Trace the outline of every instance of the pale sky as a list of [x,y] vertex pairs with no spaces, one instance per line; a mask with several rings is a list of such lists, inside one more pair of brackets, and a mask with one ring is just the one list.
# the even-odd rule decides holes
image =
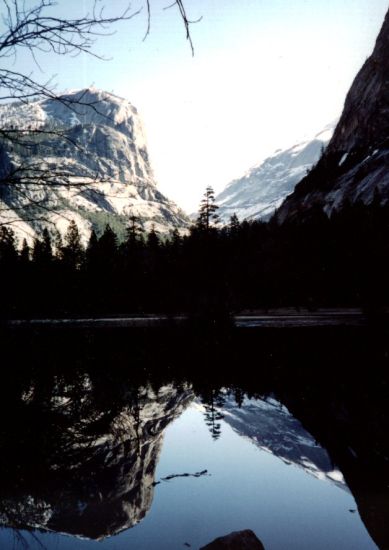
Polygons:
[[[151,158],[159,189],[188,212],[195,211],[205,188],[210,184],[219,193],[231,179],[239,176],[277,149],[290,146],[307,136],[312,136],[340,115],[346,94],[356,73],[371,52],[389,4],[387,0],[205,0],[183,0],[190,19],[203,18],[191,28],[195,52],[194,58],[185,39],[185,31],[176,7],[164,10],[170,0],[152,0],[151,33],[143,42],[147,21],[145,11],[130,21],[118,25],[116,35],[99,39],[95,50],[110,57],[109,61],[99,61],[85,56],[74,59],[45,56],[40,59],[45,74],[34,68],[35,77],[44,80],[54,74],[58,90],[86,87],[92,85],[126,98],[137,107],[145,124]],[[89,8],[92,2],[88,0],[59,0],[59,9],[71,16]],[[127,3],[123,0],[107,1],[110,11],[120,11]],[[133,11],[143,4],[143,0],[132,0]],[[26,66],[26,59],[20,55],[16,63]]]

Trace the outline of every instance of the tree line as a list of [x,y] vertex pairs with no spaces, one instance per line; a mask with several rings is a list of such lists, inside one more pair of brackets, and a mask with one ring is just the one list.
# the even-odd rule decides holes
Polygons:
[[389,205],[380,206],[378,197],[368,206],[361,203],[344,204],[342,209],[329,217],[319,208],[304,219],[279,225],[274,219],[267,223],[260,221],[241,221],[234,215],[226,226],[220,226],[212,190],[207,189],[197,220],[185,236],[175,230],[168,236],[161,236],[153,229],[147,233],[143,232],[140,222],[135,216],[130,217],[125,240],[121,242],[108,224],[100,236],[93,231],[85,248],[76,224],[71,221],[63,241],[59,237],[53,241],[46,228],[30,249],[25,241],[18,251],[13,230],[5,225],[0,228],[0,281],[2,292],[1,314],[6,317],[79,314],[158,313],[187,313],[196,317],[220,318],[233,312],[280,307],[308,308],[357,306],[376,311],[389,303],[388,279],[389,275]]

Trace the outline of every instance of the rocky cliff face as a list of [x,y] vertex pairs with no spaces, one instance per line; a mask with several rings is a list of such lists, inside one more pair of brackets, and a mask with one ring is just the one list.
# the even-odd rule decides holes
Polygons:
[[307,213],[314,207],[320,207],[329,214],[335,209],[341,208],[346,200],[352,203],[359,200],[368,205],[375,196],[384,204],[389,201],[389,105],[389,12],[388,12],[371,57],[367,60],[355,79],[346,99],[343,113],[325,153],[313,171],[297,185],[295,191],[281,207],[277,215],[281,222]]
[[329,124],[325,129],[311,139],[307,140],[285,150],[279,150],[262,162],[248,171],[243,177],[233,181],[216,198],[219,209],[219,215],[224,223],[228,223],[231,216],[235,213],[241,221],[245,219],[268,219],[280,205],[287,195],[293,192],[296,185],[319,159],[333,132],[335,124]]
[[187,226],[188,221],[185,215],[177,206],[158,191],[149,159],[144,131],[137,110],[127,101],[97,89],[87,89],[62,95],[58,100],[46,99],[26,104],[14,103],[0,106],[0,128],[5,129],[12,138],[2,140],[0,167],[0,179],[9,184],[0,186],[2,207],[0,211],[4,219],[13,220],[20,237],[33,237],[38,229],[57,227],[63,234],[71,218],[75,220],[86,237],[91,228],[100,229],[108,222],[120,233],[124,231],[130,215],[138,216],[147,231],[154,224],[157,231],[166,232],[176,227],[182,228]]

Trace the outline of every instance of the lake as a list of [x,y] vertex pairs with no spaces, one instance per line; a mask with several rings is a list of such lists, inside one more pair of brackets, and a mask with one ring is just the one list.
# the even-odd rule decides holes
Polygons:
[[95,549],[197,549],[230,532],[252,529],[267,550],[306,549],[362,549],[387,548],[388,538],[387,347],[386,329],[346,328],[251,330],[149,329],[62,328],[60,327],[13,328],[2,333],[4,373],[1,395],[2,419],[0,491],[0,548]]

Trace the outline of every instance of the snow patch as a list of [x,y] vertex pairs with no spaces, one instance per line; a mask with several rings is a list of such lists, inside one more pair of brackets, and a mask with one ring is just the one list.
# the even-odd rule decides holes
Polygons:
[[334,131],[335,123],[325,126],[322,132],[314,136],[311,140],[303,141],[287,149],[277,151],[261,163],[255,165],[239,179],[234,180],[227,185],[223,192],[217,195],[216,201],[220,209],[219,214],[222,221],[227,224],[231,215],[235,212],[241,221],[248,219],[261,219],[265,220],[272,216],[276,208],[280,206],[285,198],[293,191],[296,185],[313,165],[317,163],[322,153],[323,146],[328,142]]
[[349,153],[347,152],[346,154],[345,152],[339,162],[339,167],[343,165],[346,160],[347,160]]

